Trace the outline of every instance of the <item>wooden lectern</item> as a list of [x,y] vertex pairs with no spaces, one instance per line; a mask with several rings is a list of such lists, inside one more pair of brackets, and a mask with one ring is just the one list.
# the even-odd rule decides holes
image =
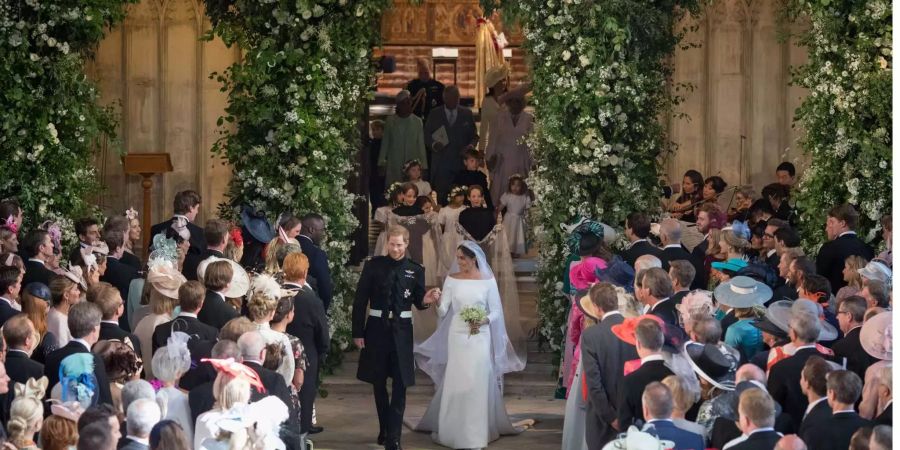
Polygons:
[[[124,173],[132,175],[139,175],[142,177],[143,197],[143,210],[141,218],[142,236],[142,248],[148,248],[150,244],[150,229],[152,225],[150,221],[151,211],[151,191],[153,184],[152,176],[172,171],[173,167],[168,153],[128,153],[123,158]],[[149,255],[145,254],[142,259],[146,261]]]

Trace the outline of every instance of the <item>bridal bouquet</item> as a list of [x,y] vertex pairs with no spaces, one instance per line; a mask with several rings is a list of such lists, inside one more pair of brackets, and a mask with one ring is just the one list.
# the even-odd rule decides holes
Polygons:
[[482,306],[467,306],[460,311],[460,318],[470,325],[470,335],[479,334],[480,332],[479,327],[487,319],[487,312]]

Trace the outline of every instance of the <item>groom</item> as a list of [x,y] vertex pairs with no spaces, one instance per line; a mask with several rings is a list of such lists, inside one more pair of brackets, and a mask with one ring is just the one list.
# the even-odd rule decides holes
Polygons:
[[[387,255],[374,257],[365,264],[359,281],[352,313],[354,343],[361,349],[357,376],[359,380],[373,384],[376,406],[380,428],[378,443],[388,450],[399,450],[401,430],[406,398],[406,388],[414,385],[412,306],[425,310],[440,297],[440,289],[434,288],[425,293],[424,284],[424,267],[405,257],[409,241],[409,233],[403,226],[392,226],[387,233]],[[392,378],[392,395],[389,402],[386,385],[388,377]]]

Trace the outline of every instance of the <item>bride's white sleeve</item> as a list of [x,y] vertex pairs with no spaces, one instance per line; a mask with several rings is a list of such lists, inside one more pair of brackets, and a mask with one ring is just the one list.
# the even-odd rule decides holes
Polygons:
[[496,283],[491,283],[491,286],[488,292],[487,304],[488,308],[487,315],[489,323],[503,322],[503,307],[501,302],[498,288]]
[[442,318],[446,315],[450,307],[452,299],[452,291],[451,282],[448,276],[444,283],[440,300],[440,304],[437,309],[438,316]]

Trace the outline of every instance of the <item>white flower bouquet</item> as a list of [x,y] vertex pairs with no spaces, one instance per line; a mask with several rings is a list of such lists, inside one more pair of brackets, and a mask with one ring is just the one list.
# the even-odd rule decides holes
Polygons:
[[470,335],[479,334],[480,332],[479,328],[487,318],[487,312],[482,306],[467,306],[461,310],[459,314],[461,319],[469,324],[470,328]]

